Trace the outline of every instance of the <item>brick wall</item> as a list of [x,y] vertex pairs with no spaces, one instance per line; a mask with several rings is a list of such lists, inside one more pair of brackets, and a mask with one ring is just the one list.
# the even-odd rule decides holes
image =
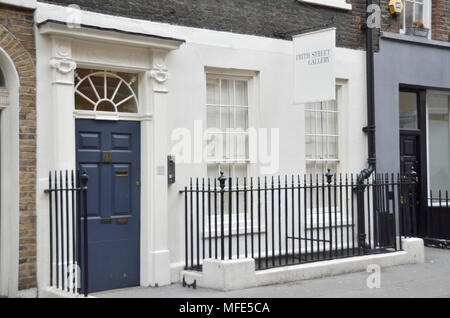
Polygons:
[[0,5],[0,47],[4,49],[11,58],[14,63],[20,79],[19,104],[19,145],[20,156],[19,160],[20,176],[20,204],[19,209],[20,213],[19,272],[19,290],[36,287],[36,222],[35,199],[36,145],[35,77],[35,47],[33,23],[33,12],[4,5]]
[[[432,19],[431,24],[432,39],[442,41],[448,42],[450,40],[449,36],[450,32],[450,0],[432,0]],[[393,18],[390,14],[387,8],[388,8],[389,0],[379,0],[381,6],[383,19],[382,20],[382,31],[386,31],[390,32],[399,33],[401,22],[401,17]]]
[[301,3],[296,0],[229,0],[225,1],[213,0],[131,0],[127,1],[119,0],[42,0],[46,2],[63,5],[77,4],[86,10],[140,19],[208,29],[271,37],[281,37],[280,33],[322,26],[334,16],[337,29],[337,45],[341,47],[364,48],[364,34],[360,28],[362,23],[365,19],[365,0],[346,0],[353,5],[353,11],[338,10],[330,8]]
[[433,0],[432,11],[432,38],[436,40],[445,41],[450,41],[450,0]]
[[390,14],[389,5],[390,0],[380,0],[379,3],[381,10],[382,18],[381,29],[382,31],[398,33],[400,32],[401,22],[402,17],[400,16],[394,17]]

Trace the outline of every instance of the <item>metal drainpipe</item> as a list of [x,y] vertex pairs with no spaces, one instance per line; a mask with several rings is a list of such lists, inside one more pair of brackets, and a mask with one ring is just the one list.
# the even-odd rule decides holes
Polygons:
[[[367,102],[367,126],[362,129],[368,136],[368,167],[360,172],[358,176],[356,189],[357,191],[358,213],[358,239],[360,248],[366,251],[365,215],[364,202],[365,181],[376,171],[376,155],[375,132],[375,114],[374,63],[373,40],[373,28],[368,27],[366,23],[362,27],[366,34],[366,68]],[[367,10],[372,3],[372,0],[366,0],[366,18],[368,19],[371,13],[367,12]]]

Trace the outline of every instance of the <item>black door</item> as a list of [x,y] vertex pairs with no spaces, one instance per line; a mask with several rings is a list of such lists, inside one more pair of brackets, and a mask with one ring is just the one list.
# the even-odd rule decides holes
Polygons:
[[401,87],[399,95],[400,131],[400,172],[402,180],[409,184],[402,189],[404,190],[400,201],[401,209],[404,213],[403,225],[406,235],[422,237],[426,235],[426,206],[427,178],[427,162],[426,139],[426,91],[420,88]]
[[404,233],[409,236],[418,236],[420,231],[419,229],[420,225],[419,223],[421,207],[421,196],[419,184],[421,177],[420,150],[420,132],[406,131],[402,131],[400,134],[400,172],[401,178],[405,183],[400,201],[401,207]]
[[[404,189],[400,207],[405,217],[404,223],[404,235],[418,236],[425,239],[425,244],[429,245],[450,246],[450,206],[445,189],[440,194],[435,190],[432,194],[428,186],[428,156],[433,154],[428,153],[431,146],[427,137],[428,128],[427,109],[427,93],[423,88],[400,85],[399,111],[400,115],[400,170],[403,180],[411,182],[415,181],[415,185]],[[446,150],[448,146],[443,141],[441,147]],[[436,135],[433,140],[436,148]],[[428,101],[429,107],[432,101]],[[436,116],[436,111],[432,114]]]

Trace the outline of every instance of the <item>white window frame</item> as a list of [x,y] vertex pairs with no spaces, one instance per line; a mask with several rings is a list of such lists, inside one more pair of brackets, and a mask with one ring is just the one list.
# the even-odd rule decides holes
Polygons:
[[[208,78],[227,80],[247,81],[248,97],[248,119],[247,127],[257,127],[256,113],[257,103],[257,85],[256,80],[257,72],[241,70],[233,70],[214,68],[205,68],[205,83],[204,87],[205,91],[205,113],[204,130],[208,129],[207,120],[207,109],[208,105],[207,101],[206,82]],[[253,175],[257,168],[251,163],[250,158],[248,158],[244,160],[208,160],[206,164],[206,170],[208,165],[217,164],[217,165],[224,164],[240,164],[245,163],[247,166],[247,173],[246,177]],[[219,177],[220,170],[217,173],[217,177]],[[228,174],[226,177],[230,177]]]
[[[207,130],[207,109],[208,105],[207,100],[207,78],[217,78],[229,80],[245,80],[248,84],[248,128],[255,128],[259,127],[259,123],[257,115],[259,110],[259,72],[255,71],[234,69],[225,69],[213,67],[205,67],[205,74],[204,78],[205,82],[203,86],[204,92],[204,129]],[[247,169],[247,186],[250,187],[250,176],[257,176],[258,169],[258,165],[246,159]],[[239,213],[239,235],[244,235],[245,231],[245,213]],[[228,212],[224,221],[224,237],[230,237]],[[237,227],[236,213],[232,214],[232,231],[231,236],[237,236],[236,226]],[[251,217],[250,210],[247,210],[247,232],[251,234]],[[207,161],[205,165],[205,174],[207,176],[208,164],[230,164],[230,162]],[[255,212],[253,218],[253,230],[255,234],[258,230],[257,215]],[[244,180],[240,178],[238,183],[241,188],[244,184]],[[261,225],[261,232],[266,233],[265,225]],[[220,228],[221,222],[219,212],[217,223]],[[209,229],[205,229],[205,236],[210,236]],[[211,236],[215,236],[215,230],[212,228]],[[235,188],[235,179],[232,175],[234,184],[231,188]],[[257,177],[254,181],[254,187],[257,181]],[[229,175],[226,175],[228,184]],[[211,222],[215,222],[213,216]],[[219,177],[219,170],[216,177]],[[219,187],[219,182],[216,186]],[[235,208],[234,203],[232,208]]]
[[[424,25],[424,27],[430,29],[429,33],[428,38],[431,38],[431,33],[432,11],[432,0],[423,0],[423,19],[422,21]],[[402,27],[400,30],[401,35],[406,33],[406,22],[405,24],[406,17],[406,9],[407,1],[413,2],[417,2],[417,0],[403,0],[404,6],[404,8],[400,18],[402,19]]]
[[[311,159],[305,157],[305,166],[309,162],[331,162],[336,163],[337,171],[332,171],[333,175],[339,173],[342,159],[342,132],[341,132],[343,105],[343,84],[336,82],[336,111],[332,111],[326,110],[325,111],[309,110],[307,109],[307,105],[305,105],[305,121],[306,119],[306,112],[311,111],[319,112],[336,113],[337,115],[336,123],[338,132],[337,135],[319,134],[308,134],[304,131],[305,139],[305,155],[306,153],[306,138],[310,136],[335,137],[337,137],[337,145],[338,149],[337,153],[338,157],[337,159],[325,159],[321,158]],[[317,124],[317,118],[316,121]],[[328,120],[327,123],[328,126]]]
[[[141,116],[139,114],[139,101],[137,93],[131,86],[132,83],[138,80],[139,74],[129,74],[134,76],[130,83],[119,76],[112,70],[101,69],[103,70],[84,68],[80,68],[78,69],[90,70],[91,73],[83,77],[78,76],[77,72],[75,72],[75,76],[78,82],[74,87],[74,98],[77,95],[95,107],[91,110],[84,110],[76,109],[76,104],[73,112],[75,118],[80,119],[113,120],[111,121],[124,120],[137,121],[141,120]],[[101,74],[118,79],[120,84],[118,85],[127,87],[130,92],[128,99],[134,99],[136,106],[136,112],[121,112],[116,108],[121,105],[121,102],[116,103],[106,96],[106,91],[99,92],[92,85],[91,77],[101,75]],[[97,102],[91,100],[78,90],[78,88],[83,81],[88,81],[90,84],[97,98]],[[103,101],[109,101],[114,107],[116,111],[100,111],[96,109],[98,104]],[[106,90],[106,76],[105,79],[103,90]],[[114,95],[117,93],[118,88],[117,86]]]
[[[450,91],[428,90],[427,89],[426,108],[426,133],[427,161],[427,194],[426,194],[429,207],[430,206],[439,206],[439,203],[434,203],[429,200],[430,193],[431,189],[430,178],[430,145],[429,140],[430,136],[429,129],[429,96],[432,95],[443,95],[448,97],[450,104]],[[438,193],[434,193],[432,197],[438,198]],[[445,193],[443,193],[442,196],[443,202],[445,199]],[[450,121],[449,124],[450,126]]]
[[303,2],[309,4],[317,5],[335,8],[345,10],[352,10],[352,5],[351,3],[347,3],[346,0],[298,0],[299,2]]
[[[347,89],[347,81],[342,79],[336,79],[336,96],[337,112],[338,116],[337,120],[338,132],[338,159],[334,160],[322,160],[325,161],[333,161],[337,162],[337,171],[330,172],[334,175],[333,181],[345,167],[346,161],[344,155],[346,150],[344,149],[345,145],[345,123],[344,118],[347,118],[348,101],[346,89]],[[325,220],[323,220],[323,209],[322,204],[318,207],[313,208],[313,221],[312,225],[309,216],[305,225],[304,224],[306,230],[314,229],[330,228],[329,219],[329,212],[325,211]],[[333,208],[331,213],[332,217],[332,222],[331,226],[334,227],[339,226],[341,223],[346,224],[347,220],[341,220],[339,210],[337,207],[337,224],[335,224],[334,210]],[[305,153],[306,151],[306,132],[304,132],[305,138]],[[321,176],[319,173],[319,185],[321,185]],[[313,183],[316,183],[316,177],[313,175]],[[317,224],[317,214],[319,214],[319,224]],[[305,167],[308,160],[305,157]],[[308,174],[307,179],[309,183],[310,178]],[[346,203],[344,201],[344,208]],[[306,108],[305,110],[305,116],[306,114]]]

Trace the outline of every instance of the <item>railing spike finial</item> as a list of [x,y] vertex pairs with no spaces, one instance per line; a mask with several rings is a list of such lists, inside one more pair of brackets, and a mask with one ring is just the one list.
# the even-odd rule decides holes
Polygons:
[[87,173],[86,169],[84,169],[80,179],[81,179],[82,186],[85,187],[87,185],[89,178],[88,174]]
[[326,175],[324,176],[326,176],[328,185],[331,185],[332,181],[334,175],[331,173],[331,169],[327,169],[328,171]]
[[220,173],[220,177],[218,179],[220,184],[220,188],[223,190],[225,188],[225,184],[227,179],[224,175],[224,173],[222,170]]

